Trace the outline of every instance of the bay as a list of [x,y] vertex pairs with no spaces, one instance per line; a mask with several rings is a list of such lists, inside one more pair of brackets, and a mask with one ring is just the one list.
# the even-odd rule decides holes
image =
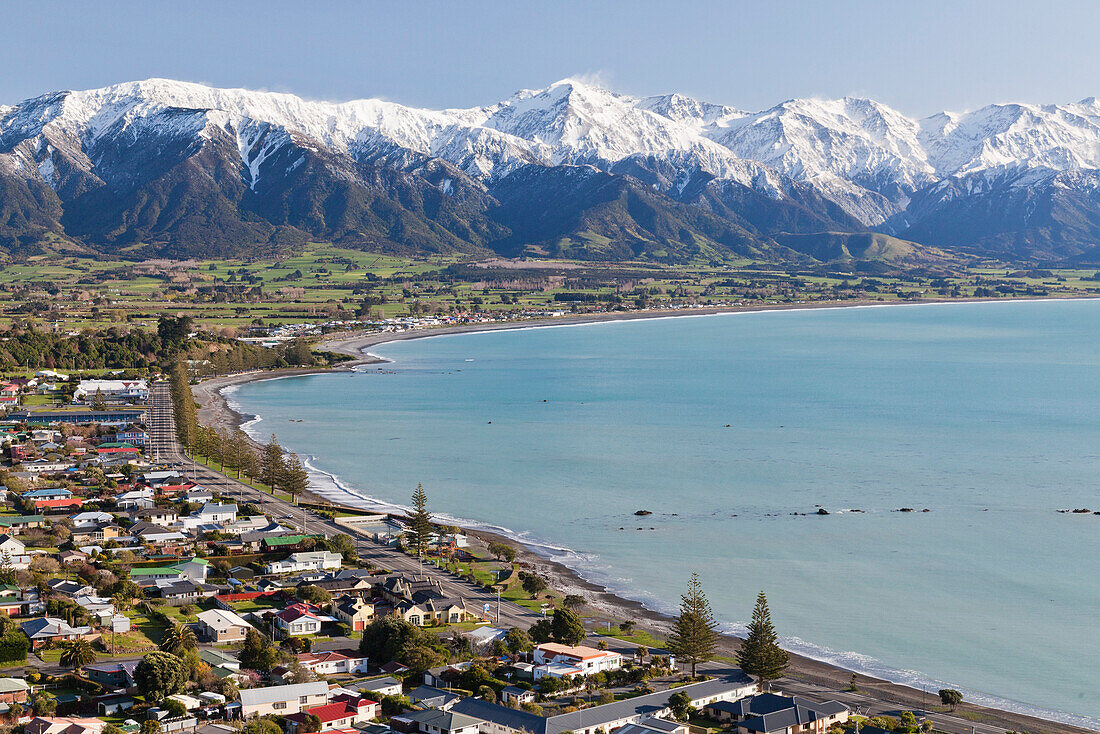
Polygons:
[[594,581],[658,610],[673,611],[689,572],[698,570],[720,620],[731,630],[743,628],[758,590],[767,592],[776,626],[792,650],[919,687],[960,686],[967,698],[1089,726],[1100,726],[1100,516],[1059,514],[1063,508],[1100,508],[1100,301],[1044,301],[773,311],[478,333],[393,342],[370,350],[392,363],[343,373],[248,383],[226,396],[243,412],[257,416],[247,429],[262,441],[277,432],[280,442],[308,458],[319,479],[387,503],[404,504],[418,481],[426,486],[433,511],[498,527],[533,543]]

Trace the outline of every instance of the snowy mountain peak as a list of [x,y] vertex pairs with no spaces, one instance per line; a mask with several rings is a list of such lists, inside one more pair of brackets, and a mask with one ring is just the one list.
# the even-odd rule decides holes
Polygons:
[[565,78],[542,88],[521,90],[498,102],[470,108],[431,110],[375,99],[334,102],[307,100],[288,93],[219,88],[168,79],[146,79],[89,90],[55,92],[0,108],[0,168],[68,197],[104,184],[122,191],[162,172],[164,167],[214,148],[240,169],[240,183],[255,192],[293,176],[311,156],[319,156],[344,180],[356,180],[368,165],[406,172],[448,169],[430,180],[448,181],[447,196],[457,192],[455,168],[473,179],[471,186],[485,190],[527,167],[588,166],[608,174],[627,175],[664,195],[697,202],[718,191],[724,199],[705,203],[719,210],[733,202],[797,202],[799,207],[824,209],[867,226],[908,227],[914,221],[913,206],[937,206],[1009,187],[1055,186],[1093,194],[1100,169],[1100,104],[1094,96],[1065,105],[995,104],[962,113],[944,112],[917,121],[878,101],[860,97],[791,99],[754,113],[676,93],[644,97],[625,96],[584,78]]

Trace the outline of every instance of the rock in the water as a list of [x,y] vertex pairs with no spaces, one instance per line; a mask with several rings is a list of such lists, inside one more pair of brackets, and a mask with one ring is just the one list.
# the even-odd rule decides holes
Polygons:
[[651,511],[642,509],[641,510],[637,510],[634,514],[637,516],[647,516],[653,514]]
[[830,514],[827,510],[823,508],[819,508],[816,513],[818,515],[828,515]]

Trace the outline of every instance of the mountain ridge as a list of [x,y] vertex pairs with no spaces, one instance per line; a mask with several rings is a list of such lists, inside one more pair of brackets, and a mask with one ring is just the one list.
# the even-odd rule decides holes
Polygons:
[[[674,94],[635,98],[570,78],[480,107],[429,110],[376,99],[320,103],[284,93],[217,88],[175,80],[151,79],[89,90],[53,92],[0,108],[0,245],[12,252],[52,233],[94,248],[126,246],[138,254],[224,252],[324,237],[384,248],[474,251],[513,250],[528,228],[518,215],[545,195],[562,207],[559,217],[542,217],[533,252],[597,225],[596,238],[618,239],[615,252],[678,258],[735,253],[723,238],[758,257],[782,260],[793,256],[773,235],[874,231],[937,248],[1025,260],[1059,261],[1080,258],[1100,244],[1100,104],[1093,98],[1063,105],[999,104],[964,113],[941,113],[917,120],[869,98],[791,99],[758,113]],[[647,224],[633,219],[629,206],[612,214],[603,200],[582,197],[613,190],[624,194]],[[615,178],[594,187],[589,176],[535,175],[534,170],[587,169]],[[561,188],[570,179],[579,185],[570,198]]]

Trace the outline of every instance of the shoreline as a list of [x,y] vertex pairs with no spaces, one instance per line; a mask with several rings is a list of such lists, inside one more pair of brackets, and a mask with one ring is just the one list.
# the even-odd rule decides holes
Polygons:
[[[366,351],[369,347],[395,341],[480,332],[577,325],[618,321],[772,311],[986,302],[1003,303],[1051,300],[1085,300],[1039,298],[1035,299],[947,299],[897,303],[864,300],[860,301],[725,307],[591,314],[552,318],[425,328],[406,331],[344,335],[320,341],[320,347],[356,358],[333,368],[299,368],[238,374],[207,379],[194,387],[196,400],[200,403],[199,422],[223,428],[236,429],[251,419],[232,408],[223,392],[226,388],[255,381],[353,370],[359,366],[387,362]],[[499,539],[517,548],[517,562],[545,576],[552,587],[565,593],[581,593],[600,624],[605,620],[635,620],[639,628],[665,637],[671,617],[588,580],[560,561],[539,552],[529,541],[486,529],[474,529],[469,534],[486,542]],[[1016,730],[1063,732],[1091,731],[1076,725],[1009,710],[965,702],[958,711],[981,717],[981,721]],[[939,704],[935,694],[859,672],[858,689],[880,700],[898,704],[899,709],[927,710]],[[792,652],[790,676],[841,690],[847,688],[853,671],[834,664]],[[720,645],[720,655],[733,655],[739,644],[738,638],[723,633]],[[318,499],[333,502],[326,494],[310,493]],[[336,492],[348,492],[334,481]],[[1004,701],[1024,707],[1032,706],[1021,702]],[[378,505],[393,507],[379,500]]]

